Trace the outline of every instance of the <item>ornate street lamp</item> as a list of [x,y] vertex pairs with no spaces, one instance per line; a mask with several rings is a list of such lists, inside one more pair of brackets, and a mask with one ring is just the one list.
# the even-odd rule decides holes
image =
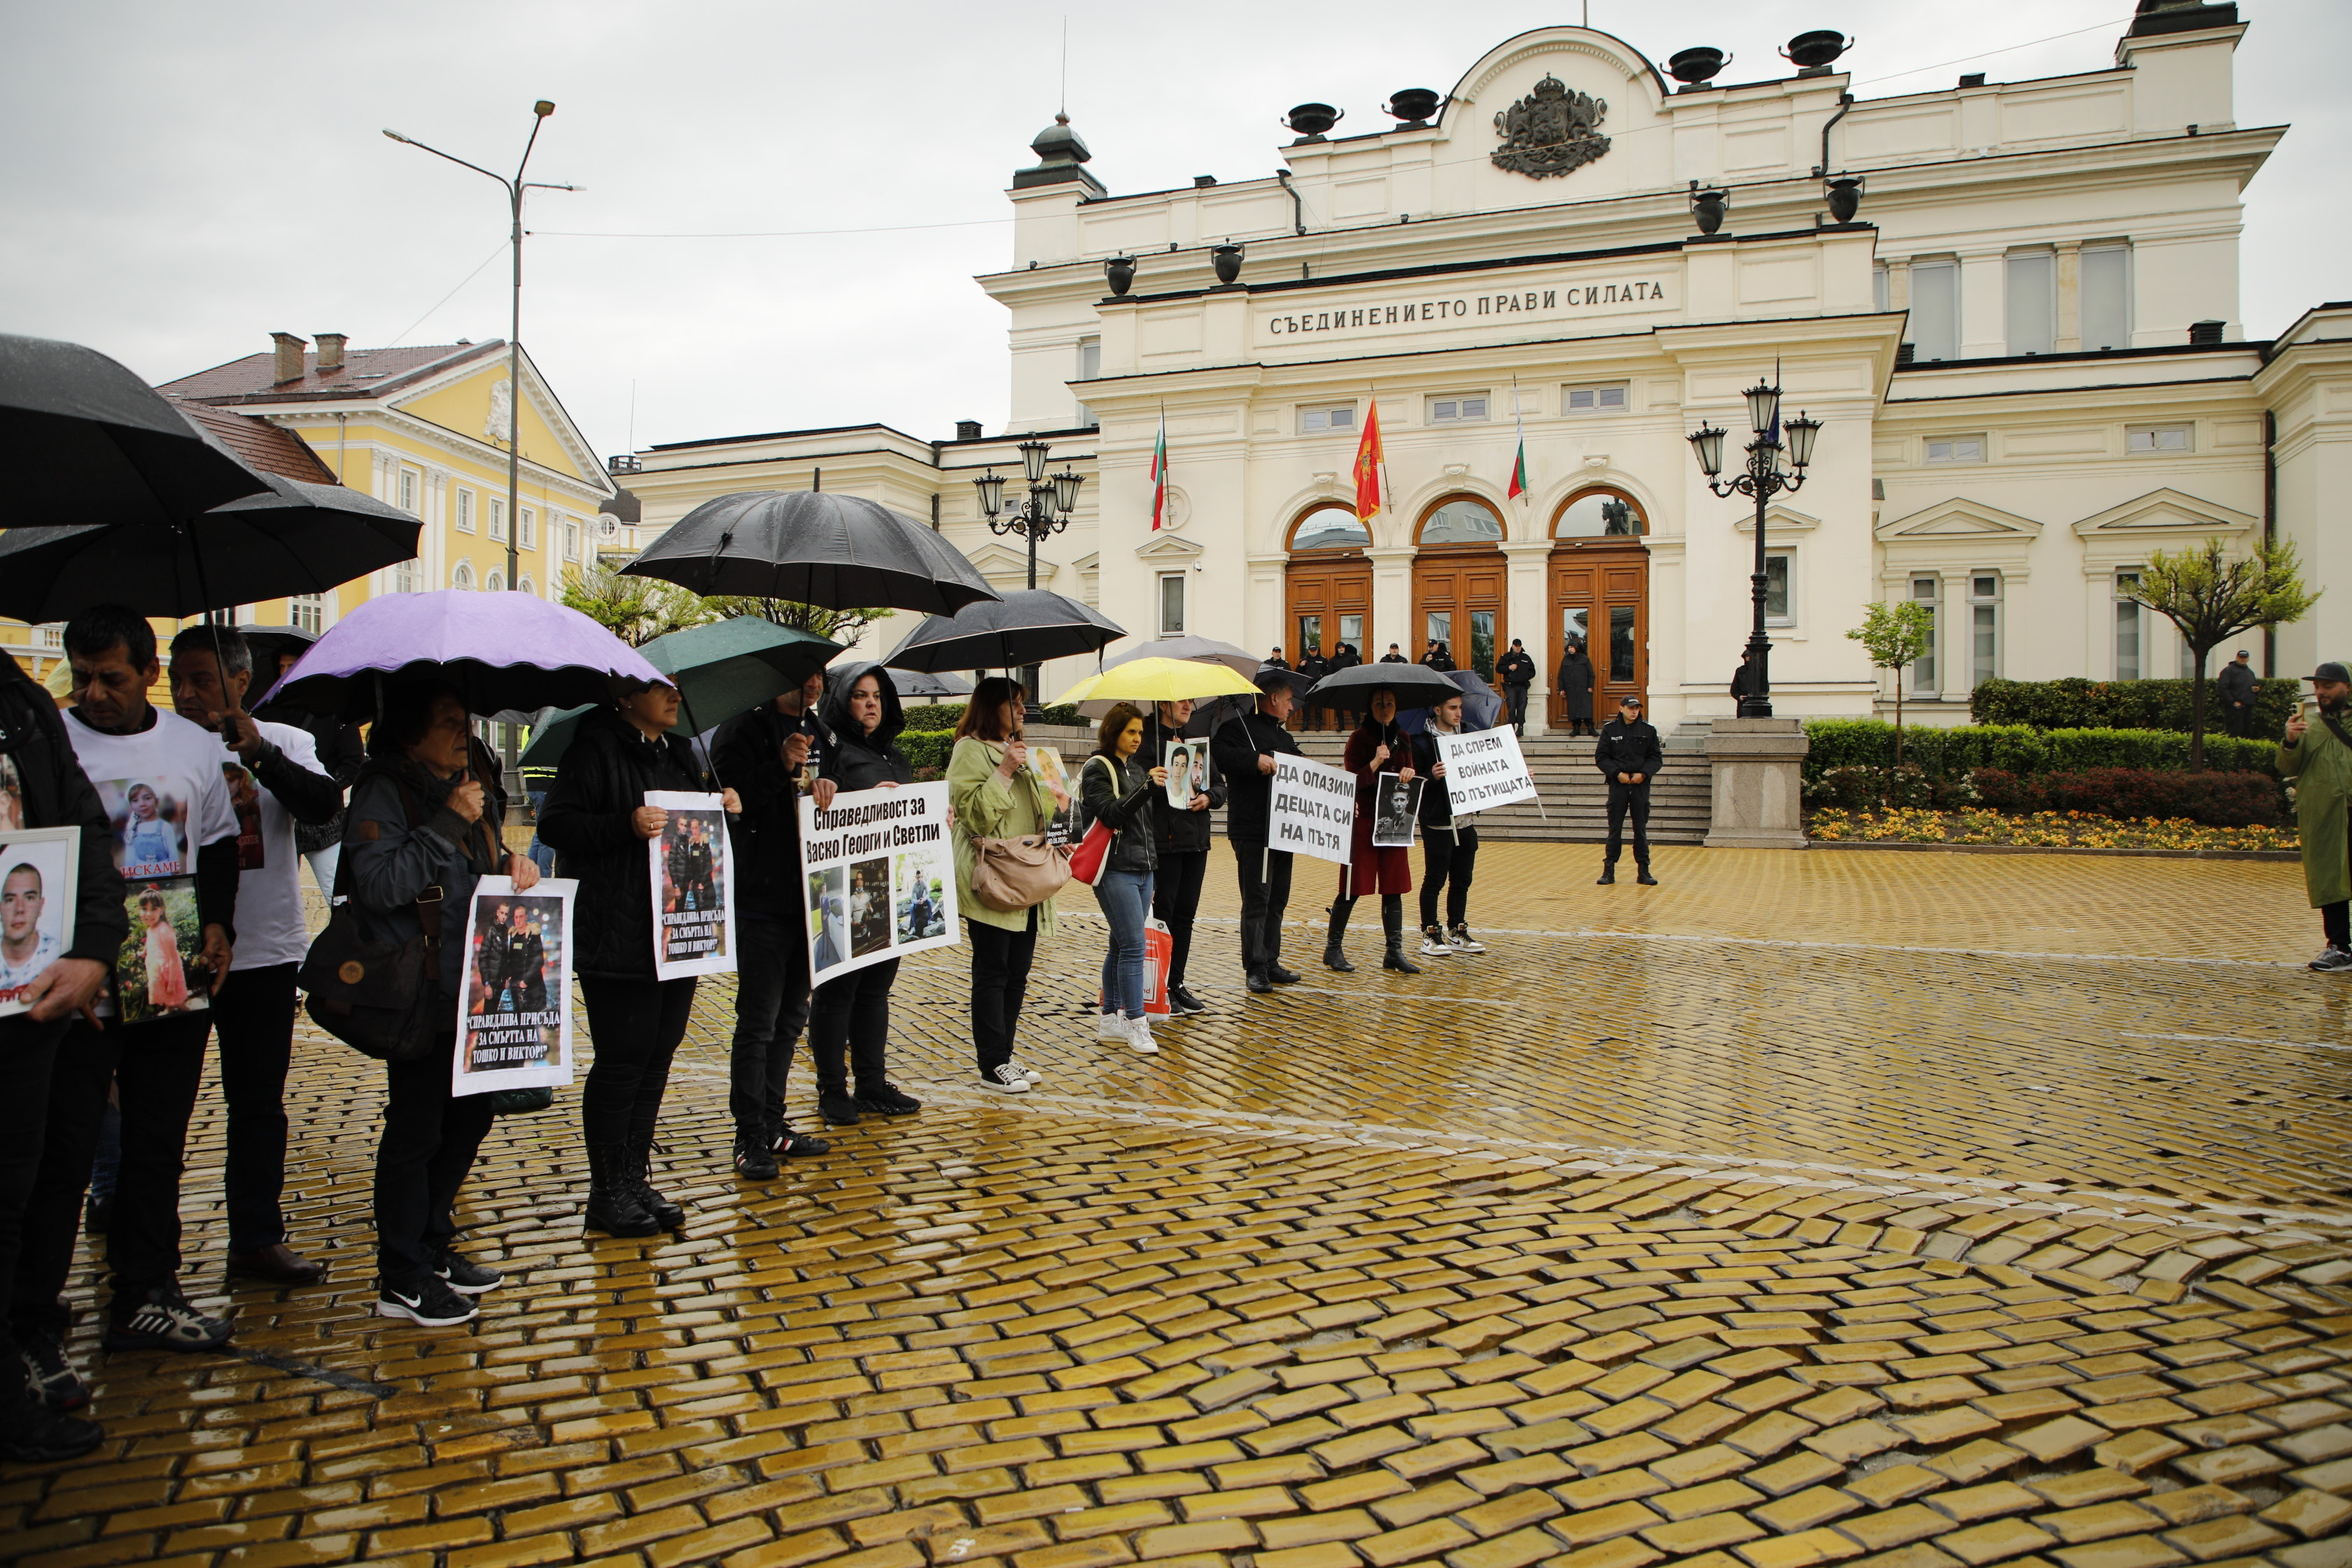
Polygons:
[[[1801,488],[1822,425],[1802,413],[1784,425],[1780,416],[1780,387],[1760,381],[1744,393],[1756,438],[1746,447],[1746,470],[1727,481],[1720,481],[1726,431],[1708,424],[1687,437],[1711,491],[1721,498],[1741,493],[1754,499],[1756,542],[1752,580],[1753,621],[1748,649],[1752,660],[1738,711],[1740,718],[1771,718],[1769,673],[1769,640],[1766,633],[1767,564],[1766,510],[1772,496]],[[1783,471],[1780,465],[1784,452],[1793,471]]]
[[[1029,497],[1008,510],[1003,500],[1006,479],[991,469],[972,480],[990,530],[996,534],[1019,533],[1027,541],[1027,587],[1037,587],[1037,542],[1041,537],[1064,531],[1075,510],[1084,477],[1067,468],[1048,478],[1046,470],[1050,444],[1034,439],[1018,444]],[[1024,668],[1031,717],[1036,712],[1037,666]]]

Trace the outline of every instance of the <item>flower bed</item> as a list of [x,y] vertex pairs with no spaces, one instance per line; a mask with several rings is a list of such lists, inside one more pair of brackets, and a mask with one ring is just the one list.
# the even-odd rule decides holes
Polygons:
[[1808,837],[1825,842],[1977,845],[2052,848],[2197,851],[2295,851],[2299,842],[2294,828],[2268,826],[2212,827],[2184,818],[2119,819],[2082,812],[2042,812],[2020,816],[1977,809],[1941,812],[1921,808],[1892,808],[1874,811],[1818,810],[1807,816]]

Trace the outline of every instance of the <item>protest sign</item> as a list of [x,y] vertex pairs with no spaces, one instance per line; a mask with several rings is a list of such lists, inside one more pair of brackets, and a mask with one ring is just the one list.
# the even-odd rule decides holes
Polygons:
[[134,1025],[170,1016],[207,1010],[215,973],[204,958],[202,931],[194,875],[142,880],[129,886],[124,895],[130,925],[115,963],[116,991],[123,1024]]
[[458,1044],[452,1064],[451,1094],[458,1097],[511,1089],[570,1084],[573,1078],[572,985],[573,880],[542,879],[527,893],[516,893],[509,877],[480,878],[467,912],[461,960],[465,965],[457,1012]]
[[1027,748],[1030,767],[1039,780],[1072,804],[1055,808],[1045,828],[1046,842],[1050,845],[1059,846],[1073,843],[1072,820],[1076,804],[1076,792],[1071,784],[1066,766],[1058,750],[1052,746],[1033,745]]
[[660,834],[646,842],[650,856],[656,978],[662,980],[736,971],[735,905],[730,838],[720,795],[647,791],[643,804],[664,810],[667,818]]
[[1397,774],[1381,774],[1377,782],[1371,845],[1375,847],[1412,847],[1423,781],[1418,777],[1407,782]]
[[827,809],[804,797],[799,804],[801,867],[813,975],[818,984],[890,959],[960,942],[948,786],[943,782],[838,794]]
[[0,1017],[24,1012],[31,1006],[25,991],[31,981],[66,952],[75,923],[81,829],[75,827],[28,829],[18,827],[0,833]]
[[1207,740],[1196,739],[1169,741],[1164,747],[1167,778],[1164,789],[1170,808],[1180,811],[1190,810],[1195,793],[1206,793],[1208,783]]
[[1270,814],[1268,847],[1345,865],[1350,861],[1357,785],[1351,774],[1341,769],[1291,754],[1276,753]]
[[1446,770],[1444,781],[1454,815],[1457,816],[1537,797],[1538,790],[1515,734],[1507,727],[1473,732],[1436,735],[1439,756]]

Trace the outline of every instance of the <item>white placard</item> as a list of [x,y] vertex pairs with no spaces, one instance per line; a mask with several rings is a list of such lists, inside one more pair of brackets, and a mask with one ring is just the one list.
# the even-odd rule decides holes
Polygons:
[[824,810],[804,796],[799,804],[802,883],[814,980],[818,984],[886,960],[960,942],[949,786],[938,782],[839,794]]
[[517,1088],[568,1085],[574,1077],[572,1018],[572,917],[577,881],[542,878],[526,893],[517,893],[509,877],[480,878],[466,914],[457,1047],[452,1065],[451,1095],[460,1097]]
[[1440,760],[1447,770],[1444,779],[1454,815],[1457,816],[1537,797],[1538,790],[1515,734],[1507,726],[1465,733],[1435,735]]
[[30,982],[65,954],[72,941],[77,919],[79,857],[83,831],[79,827],[28,828],[18,826],[0,831],[0,1017],[27,1011],[32,1005],[25,995]]
[[1350,863],[1357,784],[1351,773],[1293,754],[1276,753],[1269,821],[1268,847],[1345,865]]
[[736,917],[730,847],[721,795],[647,791],[643,804],[667,812],[663,832],[648,842],[656,979],[663,980],[736,971]]

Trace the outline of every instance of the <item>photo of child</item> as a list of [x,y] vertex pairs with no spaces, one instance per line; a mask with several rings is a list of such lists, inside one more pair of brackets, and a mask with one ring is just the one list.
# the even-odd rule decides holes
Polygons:
[[146,780],[121,780],[99,784],[100,793],[121,837],[121,869],[126,879],[173,877],[189,871],[184,860],[187,803],[170,799]]
[[[1051,746],[1033,745],[1028,748],[1029,765],[1036,776],[1047,785],[1049,792],[1058,792],[1056,798],[1076,801],[1065,762],[1058,749]],[[1060,806],[1055,809],[1046,828],[1047,841],[1051,844],[1066,844],[1071,841],[1073,806]]]
[[193,877],[147,881],[126,894],[131,924],[116,961],[117,993],[123,1023],[133,1024],[173,1014],[207,1008],[212,977],[201,960],[201,932]]

